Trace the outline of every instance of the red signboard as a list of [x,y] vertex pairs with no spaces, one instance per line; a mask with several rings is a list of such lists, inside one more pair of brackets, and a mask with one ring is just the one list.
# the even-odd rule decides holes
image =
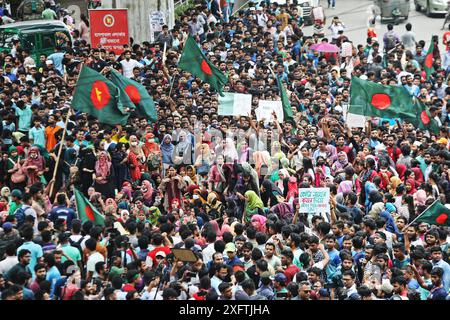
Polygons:
[[95,9],[89,11],[91,40],[92,48],[96,48],[100,46],[109,52],[114,51],[117,55],[122,53],[124,50],[123,46],[129,43],[129,37],[128,24],[127,9]]

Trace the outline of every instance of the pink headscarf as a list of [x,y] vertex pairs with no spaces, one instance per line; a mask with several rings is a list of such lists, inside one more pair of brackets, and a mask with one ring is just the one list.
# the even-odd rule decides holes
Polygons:
[[106,151],[102,151],[100,154],[95,166],[96,175],[99,177],[103,177],[105,178],[109,175],[111,164],[109,157]]
[[419,205],[424,206],[426,202],[427,198],[426,193],[424,190],[420,189],[413,195],[414,199],[415,205]]
[[255,228],[257,232],[265,232],[266,230],[266,226],[265,226],[267,218],[261,215],[255,214],[257,215],[253,215],[251,219],[251,223]]

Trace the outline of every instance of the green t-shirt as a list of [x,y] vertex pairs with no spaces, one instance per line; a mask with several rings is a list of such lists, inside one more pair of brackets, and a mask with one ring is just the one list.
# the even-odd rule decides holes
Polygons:
[[55,20],[57,19],[57,15],[56,14],[52,9],[48,8],[42,12],[42,18],[46,20]]
[[28,105],[23,109],[21,109],[17,107],[15,108],[16,114],[19,117],[18,130],[23,131],[29,131],[31,126],[32,111],[30,106]]
[[10,204],[10,208],[8,212],[8,215],[13,215],[17,209],[21,207],[23,205],[21,204],[18,205],[16,202],[11,202]]
[[[76,248],[71,246],[72,245],[63,245],[62,248],[61,248],[65,255],[66,255],[72,259],[75,262],[81,261],[81,254],[79,250],[79,249]],[[62,256],[61,261],[61,263],[64,263],[67,259],[66,257]]]

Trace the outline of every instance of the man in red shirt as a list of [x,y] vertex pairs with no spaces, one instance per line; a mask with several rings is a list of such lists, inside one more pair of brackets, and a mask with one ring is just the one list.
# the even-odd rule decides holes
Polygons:
[[151,264],[151,266],[154,270],[157,267],[158,263],[156,259],[156,257],[157,253],[162,251],[163,252],[167,255],[171,252],[171,250],[167,245],[166,247],[164,243],[166,239],[164,235],[157,233],[159,234],[155,234],[152,238],[154,247],[156,247],[151,251],[149,252],[147,256],[152,259],[152,263],[146,263],[149,265]]
[[342,151],[346,153],[349,160],[349,162],[353,162],[354,159],[352,150],[353,149],[348,146],[345,145],[345,138],[343,135],[339,135],[337,138],[336,143],[336,148],[338,153]]
[[294,277],[300,270],[297,266],[293,264],[293,262],[294,256],[292,251],[288,250],[283,250],[281,253],[281,259],[282,267],[279,267],[279,271],[284,273],[287,279],[286,284],[286,285],[290,283]]
[[393,160],[394,164],[396,163],[399,158],[401,154],[401,152],[400,148],[397,147],[395,143],[395,136],[391,134],[391,135],[388,136],[387,141],[388,146],[386,150],[390,158]]

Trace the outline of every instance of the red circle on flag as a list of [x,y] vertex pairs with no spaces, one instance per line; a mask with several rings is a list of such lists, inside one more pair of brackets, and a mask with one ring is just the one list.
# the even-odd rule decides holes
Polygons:
[[90,96],[91,100],[93,104],[96,109],[100,110],[106,106],[109,102],[111,98],[111,97],[107,84],[102,81],[98,80],[93,83]]
[[448,215],[444,213],[442,213],[436,218],[436,222],[439,224],[443,224],[447,221],[448,217]]
[[427,55],[424,62],[425,67],[430,68],[432,68],[433,64],[433,56],[431,53]]
[[425,110],[421,112],[420,116],[421,120],[424,123],[422,124],[428,125],[430,122],[431,121],[426,111]]
[[92,209],[89,205],[86,205],[85,209],[85,213],[88,219],[92,221],[95,221],[95,217],[94,213]]
[[388,108],[391,104],[391,99],[389,95],[382,93],[377,93],[372,96],[371,103],[376,109],[383,110]]
[[126,85],[125,91],[129,97],[131,101],[135,104],[139,104],[141,101],[141,96],[138,89],[134,86],[132,85],[128,85],[127,87]]
[[210,76],[212,75],[212,71],[209,65],[205,59],[203,59],[201,63],[201,68],[202,72]]

